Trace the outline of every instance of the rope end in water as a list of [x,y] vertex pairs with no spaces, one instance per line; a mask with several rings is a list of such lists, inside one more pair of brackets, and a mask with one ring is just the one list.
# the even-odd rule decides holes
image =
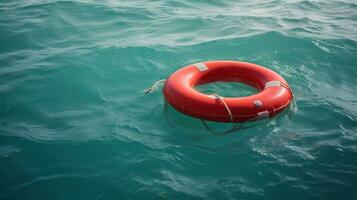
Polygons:
[[156,89],[161,85],[165,83],[166,81],[166,79],[161,79],[163,80],[160,80],[156,82],[150,87],[144,90],[144,94],[146,95],[149,94]]

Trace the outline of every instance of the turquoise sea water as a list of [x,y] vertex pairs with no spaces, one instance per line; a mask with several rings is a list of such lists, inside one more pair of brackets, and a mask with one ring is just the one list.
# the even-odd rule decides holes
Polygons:
[[[296,0],[286,1],[276,0],[242,1],[186,0],[94,1],[20,0],[16,1],[2,0],[0,4],[0,199],[283,199],[357,199],[357,2],[352,0],[334,1]],[[206,131],[199,120],[181,114],[169,107],[165,117],[163,96],[159,90],[145,96],[142,91],[158,80],[165,78],[178,69],[192,63],[219,59],[237,60],[256,63],[274,70],[283,76],[294,90],[296,106],[294,111],[286,112],[271,120],[247,124],[238,132],[223,136],[215,136]],[[224,84],[199,88],[208,92],[215,92],[229,96],[246,95],[253,91],[235,84]],[[214,129],[223,130],[232,126],[228,124],[208,123]]]

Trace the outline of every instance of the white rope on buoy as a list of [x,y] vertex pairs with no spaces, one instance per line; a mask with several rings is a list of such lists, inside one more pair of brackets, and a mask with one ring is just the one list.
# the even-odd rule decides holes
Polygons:
[[232,122],[234,121],[232,113],[228,106],[224,100],[223,97],[222,97],[219,95],[215,93],[213,95],[222,102],[225,107],[225,109],[226,109],[229,116],[230,122],[234,123]]
[[160,80],[156,82],[150,87],[144,90],[144,94],[149,94],[153,91],[157,89],[158,87],[166,82],[166,79],[161,79],[163,80]]
[[[209,127],[205,120],[201,119],[201,121],[206,129],[212,133],[213,134],[219,136],[225,135],[242,129],[246,122],[250,122],[255,120],[259,118],[259,114],[258,116],[248,120],[241,123],[237,123],[230,129],[220,133],[214,130]],[[211,94],[217,98],[224,106],[228,114],[230,122],[234,124],[234,120],[233,115],[230,109],[224,99],[224,98],[219,95],[215,93]],[[144,94],[149,94],[155,90],[160,86],[166,83],[166,79],[163,79],[156,82],[150,87],[144,90]],[[287,90],[291,92],[293,100],[295,97],[290,87],[285,84],[281,85],[287,89]],[[165,117],[168,117],[166,116],[167,114],[168,104],[165,100],[165,104],[164,108],[165,112]],[[294,100],[291,106],[293,108],[297,107],[296,106]]]
[[[238,124],[240,123],[238,123],[230,129],[226,131],[219,133],[216,131],[210,128],[206,122],[204,121],[206,120],[201,120],[202,123],[206,129],[215,135],[225,135],[241,129],[243,127],[244,123]],[[224,106],[229,116],[230,122],[233,123],[234,123],[234,120],[233,115],[230,109],[224,99],[224,98],[219,95],[215,93],[211,95],[215,96],[218,100],[222,101],[221,102]]]

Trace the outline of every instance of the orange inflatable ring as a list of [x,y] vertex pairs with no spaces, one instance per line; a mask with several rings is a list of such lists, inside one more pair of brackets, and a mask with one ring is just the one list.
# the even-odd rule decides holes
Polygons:
[[[163,91],[166,100],[170,104],[177,110],[193,117],[211,121],[222,122],[244,122],[273,117],[280,112],[290,104],[293,98],[293,94],[291,89],[285,79],[273,71],[258,65],[244,62],[230,61],[210,61],[190,65],[180,69],[172,74],[167,80],[164,86]],[[230,98],[204,94],[197,91],[194,87],[198,85],[217,81],[228,82],[242,82],[258,89],[260,92],[251,96],[243,97]]]

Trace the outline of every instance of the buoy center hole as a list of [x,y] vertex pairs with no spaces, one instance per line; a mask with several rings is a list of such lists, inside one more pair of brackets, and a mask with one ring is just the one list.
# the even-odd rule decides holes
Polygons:
[[196,86],[195,89],[200,92],[209,95],[215,93],[221,96],[226,97],[242,97],[249,96],[255,94],[259,92],[258,89],[255,88],[246,84],[238,82],[212,82],[214,83],[209,83]]

